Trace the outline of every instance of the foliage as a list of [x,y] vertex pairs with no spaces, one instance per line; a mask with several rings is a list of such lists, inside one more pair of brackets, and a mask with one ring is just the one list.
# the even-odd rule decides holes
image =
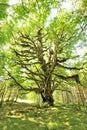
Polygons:
[[6,9],[7,9],[9,5],[8,4],[8,0],[1,0],[0,3],[0,20],[2,20],[2,19],[7,17],[7,13]]
[[[86,1],[81,1],[78,0],[75,6],[73,1],[71,6],[75,7],[70,10],[64,9],[62,5],[64,1],[60,0],[59,1],[55,0],[49,1],[51,0],[37,0],[29,1],[25,0],[18,3],[14,5],[10,5],[7,0],[1,1],[0,6],[1,6],[0,10],[4,12],[0,16],[1,23],[0,28],[1,28],[0,33],[0,44],[1,48],[0,57],[1,65],[0,63],[1,74],[0,72],[1,77],[10,77],[12,81],[16,83],[21,89],[29,91],[34,91],[37,93],[41,94],[43,101],[47,102],[51,105],[53,105],[53,92],[61,86],[64,87],[71,79],[76,81],[76,83],[85,86],[87,80],[83,78],[86,74],[86,61],[87,57],[86,50],[81,56],[78,49],[85,48],[87,51],[86,29],[87,25],[86,8]],[[52,12],[56,12],[55,16],[53,16]]]

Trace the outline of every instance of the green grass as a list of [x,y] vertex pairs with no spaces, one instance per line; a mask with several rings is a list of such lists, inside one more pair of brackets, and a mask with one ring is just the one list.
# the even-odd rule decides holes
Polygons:
[[87,111],[81,110],[76,109],[76,107],[63,105],[57,107],[43,108],[38,108],[34,106],[28,105],[30,104],[18,103],[20,104],[14,103],[16,104],[8,105],[4,104],[0,109],[0,130],[87,130]]

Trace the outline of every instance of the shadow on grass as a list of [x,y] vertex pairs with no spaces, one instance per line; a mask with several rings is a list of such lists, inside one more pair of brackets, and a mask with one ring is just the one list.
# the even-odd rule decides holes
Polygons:
[[0,130],[87,130],[87,113],[83,111],[79,110],[77,111],[71,108],[65,106],[61,107],[57,107],[43,108],[41,109],[34,106],[30,106],[27,104],[14,104],[11,106],[6,106],[6,105],[1,108],[0,109]]

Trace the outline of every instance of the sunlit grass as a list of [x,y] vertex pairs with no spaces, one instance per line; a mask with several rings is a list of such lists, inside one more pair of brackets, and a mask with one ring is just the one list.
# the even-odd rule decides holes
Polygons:
[[30,104],[20,103],[16,103],[11,105],[9,103],[8,105],[4,104],[0,109],[0,130],[87,130],[87,111],[77,110],[76,110],[71,106],[60,106],[56,107],[42,108],[38,108],[34,106],[28,105]]

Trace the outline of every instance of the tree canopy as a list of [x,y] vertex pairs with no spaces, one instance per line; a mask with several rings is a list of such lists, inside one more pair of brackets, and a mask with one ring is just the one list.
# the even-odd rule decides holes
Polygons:
[[86,0],[80,1],[82,0],[75,0],[71,1],[71,8],[69,9],[65,6],[68,1],[58,0],[21,0],[14,4],[11,4],[11,1],[5,0],[0,2],[0,16],[0,69],[0,73],[1,79],[7,79],[7,78],[13,82],[22,89],[26,91],[34,91],[40,94],[43,100],[43,102],[47,102],[51,105],[53,105],[53,94],[54,90],[59,89],[63,89],[65,85],[69,84],[70,85],[76,84],[82,85],[86,88],[87,62],[87,37],[86,39],[87,33],[87,2]]

